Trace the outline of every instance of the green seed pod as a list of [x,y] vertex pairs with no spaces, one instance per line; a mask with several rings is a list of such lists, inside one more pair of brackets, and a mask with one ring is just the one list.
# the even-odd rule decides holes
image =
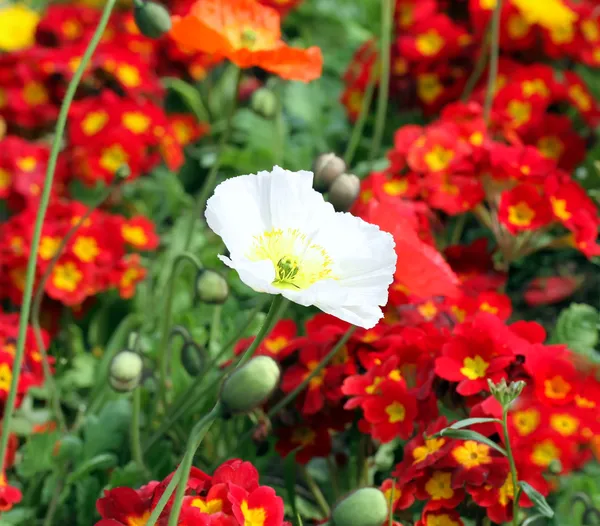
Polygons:
[[252,95],[251,106],[254,111],[265,118],[270,119],[273,117],[277,109],[277,101],[273,92],[267,88],[258,88]]
[[136,388],[141,383],[143,368],[143,362],[141,356],[136,352],[128,350],[123,350],[114,357],[110,365],[109,382],[112,388],[118,392],[129,392]]
[[250,360],[247,364],[232,372],[222,385],[220,398],[225,410],[232,414],[247,413],[265,403],[279,384],[280,376],[279,366],[275,360],[266,356],[259,356]]
[[225,278],[219,273],[213,270],[201,269],[196,276],[196,301],[208,304],[222,304],[227,300],[229,293],[229,286]]
[[384,495],[379,489],[367,487],[356,490],[349,494],[338,503],[333,510],[332,515],[332,521],[334,526],[380,526],[385,522],[388,517],[388,504]]
[[314,187],[319,191],[325,191],[329,189],[336,178],[337,178],[344,173],[347,167],[345,161],[333,153],[328,153],[317,156],[313,166],[314,178]]
[[181,361],[184,368],[189,375],[193,377],[200,375],[204,368],[205,356],[205,350],[192,341],[191,341],[186,343],[181,350]]
[[83,444],[81,439],[75,435],[69,434],[59,440],[56,444],[54,450],[54,455],[58,461],[69,461],[78,458],[83,448]]
[[136,0],[134,8],[134,20],[141,34],[149,38],[155,39],[159,38],[170,31],[172,23],[170,15],[166,8],[159,4],[151,1],[146,1]]
[[331,185],[329,192],[329,201],[334,207],[336,211],[343,212],[350,210],[357,198],[360,192],[360,180],[356,175],[350,174],[342,174],[335,179]]

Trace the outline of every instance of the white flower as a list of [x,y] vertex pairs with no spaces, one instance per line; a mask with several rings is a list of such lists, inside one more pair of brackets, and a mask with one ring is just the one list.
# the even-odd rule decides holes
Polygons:
[[209,227],[222,238],[231,257],[219,256],[224,263],[238,272],[241,280],[256,291],[282,295],[292,301],[305,306],[314,305],[327,313],[361,327],[372,328],[382,316],[381,306],[387,304],[388,288],[392,281],[397,259],[392,236],[348,213],[337,213],[312,186],[313,174],[307,171],[291,172],[276,166],[273,171],[235,177],[221,183],[207,203],[206,216]]

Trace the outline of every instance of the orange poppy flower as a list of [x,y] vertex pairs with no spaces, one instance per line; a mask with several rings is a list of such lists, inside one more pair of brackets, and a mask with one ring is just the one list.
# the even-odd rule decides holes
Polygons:
[[280,17],[277,11],[260,4],[255,0],[197,0],[188,15],[181,17],[173,17],[171,36],[179,45],[191,51],[199,51],[224,57],[241,68],[258,67],[275,74],[285,79],[308,82],[321,76],[323,59],[319,47],[312,47],[305,50],[289,47],[281,40]]

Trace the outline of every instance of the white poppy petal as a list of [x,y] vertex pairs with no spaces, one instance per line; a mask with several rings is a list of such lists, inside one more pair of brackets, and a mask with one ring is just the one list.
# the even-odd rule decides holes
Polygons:
[[314,305],[326,312],[346,321],[365,328],[372,328],[382,316],[381,306],[387,303],[388,291],[396,266],[396,255],[392,236],[350,214],[336,212],[312,187],[313,178],[311,172],[291,172],[276,166],[272,171],[234,178],[219,185],[207,206],[206,216],[209,226],[222,237],[232,258],[220,258],[229,266],[237,270],[242,280],[255,290],[273,294],[281,294],[292,301],[305,306]]

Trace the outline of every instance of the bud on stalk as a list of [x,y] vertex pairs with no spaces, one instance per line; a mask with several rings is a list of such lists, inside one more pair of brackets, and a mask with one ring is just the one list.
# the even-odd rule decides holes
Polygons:
[[338,177],[335,180],[332,184],[329,191],[329,201],[334,207],[337,212],[346,212],[350,210],[355,202],[360,192],[360,180],[355,174],[343,174]]
[[346,169],[346,164],[343,159],[342,159],[333,153],[328,153],[317,156],[313,166],[314,178],[314,186],[316,190],[323,192],[328,190],[331,186],[335,179],[344,173]]
[[172,23],[170,15],[166,8],[159,4],[152,1],[134,0],[134,20],[141,34],[149,38],[155,39],[159,38],[170,31]]
[[200,269],[196,277],[196,300],[202,303],[219,305],[225,303],[229,294],[229,287],[225,278],[219,273],[215,271],[206,269]]
[[349,494],[340,501],[334,508],[332,514],[332,521],[334,526],[382,526],[388,517],[388,503],[384,494],[377,488],[366,487],[357,490]]
[[111,361],[109,375],[109,382],[111,386],[115,391],[124,393],[134,390],[141,383],[143,368],[143,362],[141,356],[136,352],[128,350],[123,350],[116,355]]

